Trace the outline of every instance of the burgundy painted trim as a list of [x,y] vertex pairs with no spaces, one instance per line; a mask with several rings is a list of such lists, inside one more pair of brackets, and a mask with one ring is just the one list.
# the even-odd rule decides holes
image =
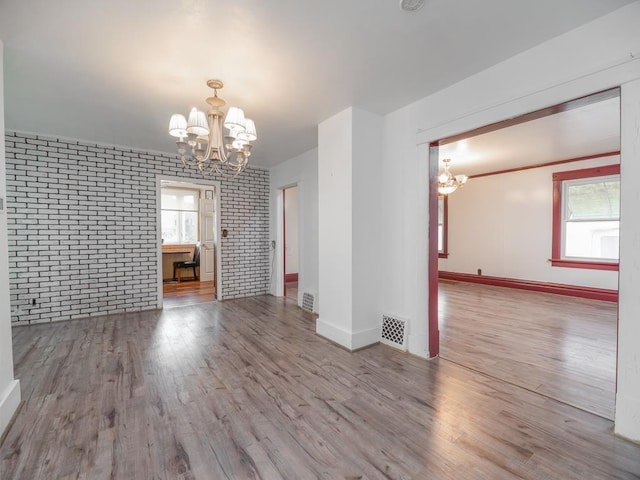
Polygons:
[[581,179],[620,174],[620,163],[605,166],[581,169],[577,170],[558,172],[553,174],[553,181],[559,181]]
[[553,201],[552,224],[552,251],[551,258],[552,266],[559,267],[592,269],[599,270],[618,270],[618,262],[585,261],[562,259],[561,249],[562,239],[562,181],[620,174],[620,164],[614,164],[605,166],[553,173]]
[[532,281],[501,277],[481,276],[470,274],[441,271],[439,271],[439,279],[458,281],[525,290],[556,294],[575,297],[584,298],[614,302],[618,302],[618,292],[614,290],[552,283]]
[[288,273],[290,274],[285,274],[285,283],[292,282],[297,282],[298,280],[298,273]]
[[619,263],[617,262],[586,261],[578,260],[556,259],[550,259],[552,266],[560,267],[573,268],[591,269],[596,270],[600,270],[619,271]]
[[456,142],[461,140],[491,132],[508,127],[524,123],[555,114],[582,107],[584,106],[620,96],[620,87],[614,88],[588,95],[522,115],[480,127],[475,129],[442,139],[435,143],[439,145],[443,145]]
[[439,157],[439,149],[438,142],[432,142],[429,147],[429,188],[428,209],[429,213],[428,232],[428,283],[429,287],[428,308],[428,325],[429,339],[428,343],[429,355],[432,358],[439,355],[438,299],[438,204],[437,181]]
[[593,159],[602,158],[611,156],[620,155],[620,150],[591,155],[556,161],[549,162],[514,168],[495,171],[473,175],[468,176],[470,179],[515,172],[526,170],[558,165]]

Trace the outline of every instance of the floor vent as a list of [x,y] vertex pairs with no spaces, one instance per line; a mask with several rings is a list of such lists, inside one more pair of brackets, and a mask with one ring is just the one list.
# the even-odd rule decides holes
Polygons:
[[384,314],[383,319],[381,333],[381,342],[387,345],[406,351],[407,349],[407,321],[397,317]]
[[308,292],[304,292],[303,294],[302,301],[302,307],[303,309],[312,313],[314,312],[315,300],[315,298],[313,294]]

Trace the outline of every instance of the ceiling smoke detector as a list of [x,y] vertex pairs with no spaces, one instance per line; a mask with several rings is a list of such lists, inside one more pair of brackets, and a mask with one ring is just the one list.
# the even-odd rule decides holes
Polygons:
[[424,5],[425,1],[426,0],[400,0],[400,8],[405,11],[409,11],[409,12],[418,10]]

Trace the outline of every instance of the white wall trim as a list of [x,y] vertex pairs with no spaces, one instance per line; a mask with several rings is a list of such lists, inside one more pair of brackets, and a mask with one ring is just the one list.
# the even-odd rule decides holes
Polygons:
[[352,333],[320,318],[316,319],[316,333],[321,336],[326,338],[344,347],[349,350],[354,350],[366,347],[380,342],[380,326]]
[[316,333],[321,336],[326,338],[352,351],[351,333],[319,317],[316,321]]
[[283,255],[284,231],[284,217],[283,213],[284,197],[283,188],[275,188],[272,193],[274,197],[276,212],[276,228],[274,237],[271,241],[275,241],[275,247],[270,246],[270,250],[273,257],[271,265],[270,278],[271,283],[269,289],[271,294],[277,297],[284,297],[284,260]]
[[21,400],[21,395],[20,391],[19,380],[13,380],[7,387],[0,398],[0,436],[4,433],[19,405]]
[[369,329],[362,330],[355,332],[351,335],[351,345],[353,350],[362,348],[379,343],[381,339],[381,326],[377,326]]
[[283,250],[285,239],[283,234],[284,226],[284,198],[283,194],[284,190],[298,186],[298,216],[297,220],[298,252],[298,285],[297,304],[302,305],[302,290],[299,286],[303,285],[302,278],[304,275],[304,266],[300,259],[303,258],[305,242],[304,234],[301,227],[301,215],[304,205],[303,195],[304,189],[304,183],[301,175],[297,175],[284,185],[280,185],[273,188],[271,193],[276,205],[276,242],[275,257],[271,274],[272,286],[271,284],[270,293],[275,296],[284,296],[284,254]]
[[218,243],[216,250],[216,299],[221,300],[223,289],[221,270],[222,272],[221,251],[219,239],[221,238],[221,220],[220,216],[221,206],[221,186],[219,181],[206,179],[195,179],[160,175],[156,175],[156,222],[157,226],[156,230],[157,254],[157,308],[161,309],[163,305],[163,292],[162,249],[161,202],[161,183],[165,181],[214,187],[214,192],[216,203],[217,215],[216,236]]

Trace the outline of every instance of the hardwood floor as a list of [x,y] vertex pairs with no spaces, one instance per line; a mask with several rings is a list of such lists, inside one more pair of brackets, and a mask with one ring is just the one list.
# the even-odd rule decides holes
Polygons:
[[615,303],[460,282],[439,281],[439,312],[441,357],[509,382],[587,410],[610,419],[614,419],[616,368],[617,324],[617,307]]
[[188,281],[177,283],[163,283],[163,308],[165,309],[210,302],[215,301],[215,282]]
[[289,299],[264,296],[163,310],[13,328],[16,375],[21,381],[24,404],[0,449],[0,479],[29,479],[345,479],[564,479],[640,479],[640,447],[612,435],[613,422],[440,359],[428,361],[379,345],[352,354],[315,335],[314,317],[300,309]]
[[285,287],[286,297],[291,299],[297,302],[298,294],[298,283],[297,281],[295,282],[286,282]]

